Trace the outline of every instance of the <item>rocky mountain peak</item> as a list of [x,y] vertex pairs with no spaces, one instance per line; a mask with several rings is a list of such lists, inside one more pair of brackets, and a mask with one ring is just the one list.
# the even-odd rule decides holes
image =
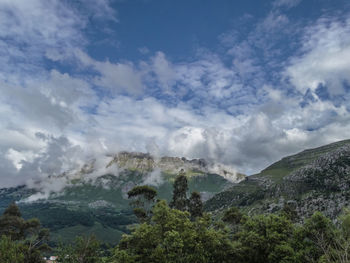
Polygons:
[[134,152],[124,152],[126,151],[117,153],[106,167],[117,165],[119,168],[131,170],[137,170],[146,173],[151,172],[157,169],[165,173],[176,174],[182,169],[185,171],[187,176],[205,174],[211,173],[213,174],[217,174],[233,182],[239,182],[245,178],[244,174],[237,173],[233,167],[226,165],[207,161],[204,159],[193,159],[189,160],[183,157],[172,157],[166,156],[157,158],[148,153]]

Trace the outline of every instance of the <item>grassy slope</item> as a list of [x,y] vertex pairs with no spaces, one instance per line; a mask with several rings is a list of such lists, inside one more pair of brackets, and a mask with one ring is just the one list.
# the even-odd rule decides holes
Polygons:
[[282,158],[281,160],[269,166],[260,172],[259,174],[253,175],[250,177],[255,178],[266,177],[276,182],[279,182],[287,175],[301,167],[310,163],[319,157],[324,154],[332,151],[338,148],[347,144],[350,144],[350,140],[343,140],[345,141],[340,141],[323,146],[312,149],[308,149],[294,155]]

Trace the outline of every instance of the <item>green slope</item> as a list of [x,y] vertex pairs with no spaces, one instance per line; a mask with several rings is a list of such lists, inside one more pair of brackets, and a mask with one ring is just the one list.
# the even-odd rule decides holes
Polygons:
[[274,163],[263,170],[258,174],[252,176],[252,178],[257,177],[263,177],[268,178],[276,182],[280,182],[285,176],[305,165],[309,164],[316,159],[321,156],[325,154],[333,151],[337,149],[342,146],[350,144],[350,140],[343,140],[323,146],[311,149],[308,149],[294,155],[282,158],[280,161]]
[[350,140],[345,140],[312,149],[305,150],[297,154],[283,158],[279,161],[271,165],[257,174],[248,177],[243,181],[217,194],[205,203],[205,209],[208,211],[212,211],[232,206],[239,206],[243,208],[251,209],[262,204],[264,200],[268,199],[275,190],[283,181],[286,176],[306,165],[310,164],[318,158],[324,155],[335,151],[343,146],[350,145]]

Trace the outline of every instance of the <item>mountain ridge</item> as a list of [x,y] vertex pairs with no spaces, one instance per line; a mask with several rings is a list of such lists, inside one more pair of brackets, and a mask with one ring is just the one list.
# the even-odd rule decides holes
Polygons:
[[[346,179],[350,172],[350,140],[345,140],[305,151],[286,157],[262,170],[259,174],[237,177],[238,181],[229,180],[223,176],[211,173],[213,164],[202,159],[187,160],[186,158],[172,157],[155,158],[149,154],[142,153],[124,152],[111,156],[102,166],[105,173],[96,177],[95,171],[100,164],[92,162],[82,167],[78,176],[72,177],[73,182],[59,194],[50,196],[46,199],[33,202],[18,202],[25,218],[38,217],[45,226],[51,229],[54,242],[60,241],[69,242],[77,235],[81,233],[94,233],[103,241],[114,244],[118,242],[123,233],[128,233],[129,226],[137,222],[128,204],[127,193],[134,186],[144,184],[156,186],[159,199],[171,200],[172,184],[180,169],[185,169],[189,184],[189,191],[199,191],[206,201],[204,205],[206,211],[220,213],[230,206],[238,206],[248,214],[263,213],[272,213],[280,211],[288,204],[293,207],[301,219],[306,217],[316,210],[321,210],[334,219],[340,212],[341,208],[350,204],[350,182]],[[35,190],[21,186],[14,188],[0,189],[0,210],[4,209],[10,202],[23,200],[27,197],[35,194]],[[317,174],[324,173],[330,175],[321,180]],[[114,169],[117,174],[113,174]],[[304,190],[303,185],[307,186]]]
[[107,168],[112,166],[113,164],[117,164],[118,167],[131,170],[133,169],[140,170],[144,172],[150,172],[156,169],[159,169],[163,172],[172,174],[181,170],[182,169],[184,170],[186,175],[189,176],[196,174],[214,173],[219,175],[233,182],[237,182],[244,179],[245,175],[236,171],[233,167],[219,163],[215,162],[210,162],[202,158],[196,159],[188,159],[184,157],[168,157],[170,156],[155,157],[148,153],[136,152],[130,152],[122,151],[115,155],[114,155],[112,160],[107,164]]
[[281,211],[286,204],[291,205],[298,215],[301,221],[316,211],[321,211],[331,218],[336,219],[343,207],[350,205],[350,140],[345,140],[312,149],[305,150],[297,154],[283,158],[279,161],[271,165],[258,174],[248,177],[243,181],[222,192],[215,195],[205,203],[206,210],[219,212],[231,206],[237,206],[244,210],[249,214],[274,212]]

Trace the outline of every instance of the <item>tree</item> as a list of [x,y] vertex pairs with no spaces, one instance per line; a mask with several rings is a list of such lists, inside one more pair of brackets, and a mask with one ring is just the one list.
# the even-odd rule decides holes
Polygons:
[[220,229],[215,229],[211,227],[211,220],[209,216],[200,217],[195,221],[191,221],[189,213],[175,209],[171,209],[164,200],[157,202],[153,209],[153,216],[151,222],[142,224],[135,228],[133,232],[129,235],[123,235],[121,242],[115,249],[113,259],[113,263],[129,263],[133,262],[144,263],[148,262],[159,263],[211,263],[234,262],[233,251],[233,246],[226,232]]
[[137,186],[132,189],[128,192],[128,198],[142,196],[148,201],[153,201],[154,199],[157,195],[157,193],[155,189],[151,187],[144,185],[142,186]]
[[249,218],[246,218],[246,220],[242,226],[242,230],[237,235],[239,245],[237,245],[237,254],[240,259],[240,262],[249,263],[261,263],[259,262],[272,263],[282,262],[284,263],[291,262],[296,262],[294,255],[295,253],[291,244],[291,240],[293,237],[293,225],[289,220],[282,216],[270,214],[271,215],[260,215]]
[[134,212],[136,216],[140,221],[140,222],[144,222],[150,219],[151,215],[151,208],[152,208],[155,201],[156,195],[157,197],[157,191],[153,188],[145,185],[143,186],[137,186],[132,189],[128,192],[128,198],[133,200],[130,205],[134,207]]
[[192,192],[191,196],[189,200],[189,211],[191,215],[191,218],[194,219],[203,215],[203,203],[202,203],[200,194],[197,192]]
[[40,220],[33,218],[34,219],[24,220],[21,216],[20,211],[18,207],[15,203],[11,203],[0,218],[0,234],[5,236],[12,241],[16,241],[20,249],[24,256],[27,263],[34,263],[43,262],[41,252],[49,249],[47,242],[49,238],[49,230],[41,227]]
[[328,223],[326,228],[324,228],[324,224],[317,224],[316,227],[321,226],[320,230],[322,230],[321,233],[314,233],[318,235],[313,238],[314,242],[314,246],[319,249],[319,254],[318,254],[320,262],[335,263],[346,263],[350,262],[350,210],[345,209],[344,213],[338,219],[338,228],[334,228],[336,227],[328,221],[323,219],[320,215],[314,215],[313,221],[324,222]]
[[295,205],[294,205],[290,203],[285,203],[282,209],[281,214],[282,215],[289,219],[293,222],[296,222],[298,219],[298,213],[297,213]]
[[236,207],[232,207],[225,211],[225,212],[222,218],[222,220],[226,223],[233,225],[236,225],[240,223],[242,219],[243,216],[239,209]]
[[297,259],[302,262],[318,262],[325,253],[329,244],[334,241],[335,234],[335,230],[334,226],[330,220],[320,212],[315,212],[311,217],[307,219],[303,225],[296,228],[294,242],[293,247],[295,248]]
[[22,217],[20,211],[18,207],[15,203],[11,203],[5,210],[3,214],[0,218],[0,235],[4,235],[8,237],[12,240],[21,240],[25,238],[25,221]]
[[339,217],[340,227],[336,232],[333,243],[329,246],[325,254],[324,258],[329,262],[346,263],[350,262],[350,211],[346,208],[343,215]]
[[24,263],[25,261],[24,255],[21,251],[21,248],[19,244],[11,240],[11,238],[7,236],[3,235],[0,240],[0,262],[3,263]]
[[75,239],[74,245],[69,245],[65,246],[61,244],[58,249],[58,262],[61,263],[98,263],[102,262],[100,247],[100,243],[94,236],[90,236],[86,237],[80,236]]
[[187,196],[188,186],[188,182],[183,169],[182,168],[179,174],[175,180],[172,200],[169,207],[174,208],[183,211],[187,211],[188,209],[188,201]]
[[25,221],[24,229],[25,237],[23,242],[23,246],[22,248],[26,258],[26,263],[36,263],[42,261],[42,252],[50,250],[50,247],[46,244],[49,240],[49,230],[45,228],[42,228],[39,220],[35,218]]

